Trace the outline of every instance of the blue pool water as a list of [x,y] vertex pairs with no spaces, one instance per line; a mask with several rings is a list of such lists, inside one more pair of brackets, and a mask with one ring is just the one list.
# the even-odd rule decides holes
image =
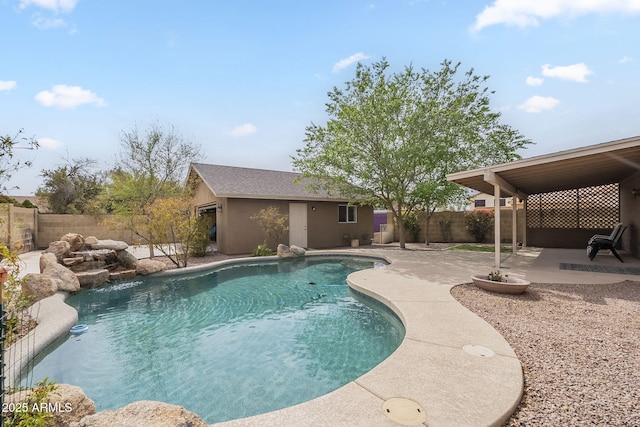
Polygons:
[[198,414],[208,423],[255,415],[300,403],[330,392],[364,374],[390,355],[403,340],[404,329],[399,319],[381,304],[349,289],[345,279],[350,272],[375,267],[377,262],[367,258],[310,256],[300,260],[285,260],[237,264],[187,276],[171,276],[119,283],[81,292],[66,301],[79,311],[79,323],[89,324],[89,332],[78,336],[66,335],[38,358],[29,377],[37,380],[47,376],[57,382],[78,385],[95,401],[98,410],[115,409],[137,400],[156,400],[180,405]]

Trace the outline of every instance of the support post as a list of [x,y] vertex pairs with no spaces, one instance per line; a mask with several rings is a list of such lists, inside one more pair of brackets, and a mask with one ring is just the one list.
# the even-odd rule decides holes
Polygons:
[[494,235],[495,255],[494,268],[499,271],[501,264],[500,239],[501,229],[500,200],[501,190],[499,184],[494,184]]
[[516,195],[513,195],[512,200],[512,254],[516,256],[517,250],[517,199],[518,199]]

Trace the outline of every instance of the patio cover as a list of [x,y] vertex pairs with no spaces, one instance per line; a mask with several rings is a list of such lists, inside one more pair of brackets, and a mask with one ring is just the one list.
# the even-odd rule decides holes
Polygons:
[[[517,196],[524,200],[528,195],[615,183],[619,182],[640,170],[640,136],[628,138],[559,152],[447,175],[448,180],[483,193],[493,194],[496,199],[502,197]],[[500,267],[500,224],[499,213],[500,209],[496,209],[495,243],[496,247],[496,268]],[[513,238],[515,251],[515,237]]]

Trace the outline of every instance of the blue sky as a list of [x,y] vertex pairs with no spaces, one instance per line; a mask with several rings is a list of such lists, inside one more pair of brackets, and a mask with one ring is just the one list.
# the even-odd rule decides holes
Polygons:
[[325,123],[327,92],[354,78],[356,62],[371,63],[386,57],[395,71],[407,65],[437,71],[444,59],[462,63],[461,69],[491,76],[487,85],[493,90],[492,108],[503,113],[503,120],[535,143],[520,154],[526,157],[640,135],[640,0],[533,0],[455,1],[451,0],[195,1],[161,0],[0,0],[0,49],[3,65],[0,69],[0,134],[11,135],[22,128],[42,144],[38,151],[15,151],[20,158],[33,161],[33,168],[15,173],[8,186],[20,186],[9,194],[31,195],[42,182],[40,172],[63,164],[65,158],[92,157],[103,170],[114,165],[123,131],[146,128],[153,122],[174,126],[181,135],[204,148],[204,162],[291,171],[291,156],[304,145],[305,126]]

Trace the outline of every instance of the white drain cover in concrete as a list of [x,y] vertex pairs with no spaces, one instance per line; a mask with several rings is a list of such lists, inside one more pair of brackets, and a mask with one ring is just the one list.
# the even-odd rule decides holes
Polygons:
[[463,350],[467,353],[475,356],[482,357],[492,357],[496,354],[490,349],[479,345],[473,345],[469,344],[464,346],[463,345]]
[[415,402],[411,400],[403,398],[393,398],[383,402],[383,411],[386,416],[393,421],[399,424],[410,426],[415,425],[419,425],[425,421],[425,414],[423,408]]

